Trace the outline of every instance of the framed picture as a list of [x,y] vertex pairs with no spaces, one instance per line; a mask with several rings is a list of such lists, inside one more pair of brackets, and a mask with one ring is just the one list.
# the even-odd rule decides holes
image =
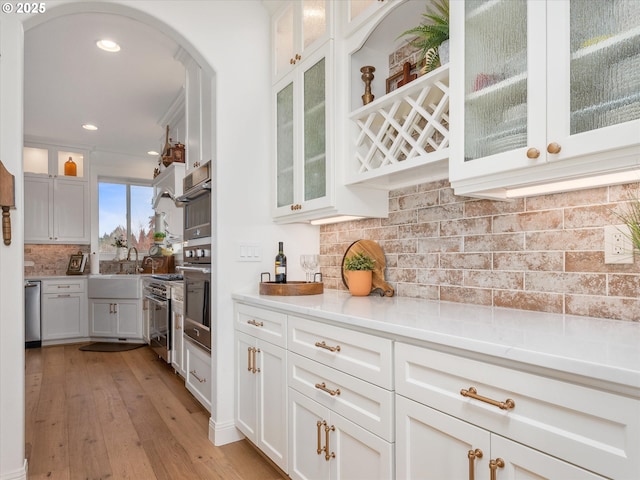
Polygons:
[[69,275],[79,275],[84,273],[84,269],[86,264],[87,256],[81,252],[77,252],[79,253],[70,255],[70,258],[66,274]]
[[[402,80],[404,76],[404,70],[402,70],[397,73],[393,75],[386,79],[386,93],[393,91],[398,88],[398,82]],[[410,64],[410,74],[413,75],[418,73],[418,69],[416,63]]]

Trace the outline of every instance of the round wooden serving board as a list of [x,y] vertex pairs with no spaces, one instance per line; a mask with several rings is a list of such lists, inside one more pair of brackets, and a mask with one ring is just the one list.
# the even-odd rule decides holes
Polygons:
[[375,260],[375,267],[372,273],[372,292],[379,289],[381,296],[388,296],[390,297],[394,295],[394,290],[384,279],[384,271],[386,267],[386,261],[383,250],[377,242],[369,240],[358,240],[350,245],[347,249],[343,257],[342,266],[342,279],[344,284],[348,289],[348,280],[344,266],[346,258],[356,253],[363,252]]

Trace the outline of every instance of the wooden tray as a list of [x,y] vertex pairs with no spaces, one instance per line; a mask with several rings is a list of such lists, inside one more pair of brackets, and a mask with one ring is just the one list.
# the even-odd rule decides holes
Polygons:
[[272,282],[260,282],[259,293],[262,295],[293,296],[310,295],[323,294],[323,283],[319,282],[308,283],[301,281],[289,281],[285,284]]
[[375,260],[375,267],[372,274],[372,292],[377,291],[383,296],[391,297],[395,293],[393,287],[386,282],[384,278],[384,271],[386,267],[386,261],[383,250],[377,242],[369,240],[358,240],[350,245],[347,249],[343,257],[342,266],[342,279],[344,284],[348,289],[348,280],[344,266],[346,257],[359,252],[364,252]]

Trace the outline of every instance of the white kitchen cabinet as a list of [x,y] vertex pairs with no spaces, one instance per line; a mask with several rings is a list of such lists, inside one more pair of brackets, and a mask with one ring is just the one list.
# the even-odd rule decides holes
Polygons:
[[235,318],[236,340],[236,427],[277,465],[284,471],[288,472],[287,414],[286,326],[288,318],[284,314],[245,305],[237,305]]
[[[488,470],[489,460],[499,457],[505,461],[504,477],[500,473],[497,478],[517,478],[517,470],[533,472],[543,478],[599,478],[594,473],[609,478],[635,478],[639,470],[640,435],[638,429],[640,402],[636,399],[604,390],[549,378],[498,365],[402,343],[395,343],[395,356],[397,478],[466,478],[469,462],[464,461],[466,452],[480,448],[484,456],[474,462],[476,473]],[[435,464],[434,476],[418,473],[421,465]],[[405,401],[402,396],[421,405]]]
[[438,480],[448,478],[467,478],[513,480],[521,478],[535,479],[564,478],[575,480],[593,480],[605,478],[495,434],[459,419],[398,395],[396,402],[396,424],[397,432],[396,455],[396,480]]
[[273,53],[273,67],[272,74],[274,83],[291,71],[308,57],[333,35],[333,15],[332,11],[334,2],[330,0],[293,0],[285,3],[273,16],[271,21]]
[[236,391],[236,427],[280,468],[286,473],[288,471],[287,420],[286,349],[237,331],[236,336],[236,364],[237,368]]
[[86,338],[88,334],[86,280],[81,279],[63,280],[42,280],[42,340],[48,344],[56,343],[61,340]]
[[213,81],[212,74],[203,68],[191,59],[186,65],[185,96],[185,113],[186,135],[185,147],[186,169],[187,174],[213,159]]
[[292,72],[274,86],[274,122],[275,128],[274,155],[274,195],[273,216],[276,223],[306,222],[339,215],[360,216],[384,216],[387,212],[387,198],[381,196],[381,192],[342,185],[334,154],[334,94],[333,43],[331,40],[300,62]]
[[142,331],[141,305],[140,300],[134,299],[129,300],[117,299],[89,299],[90,335],[96,337],[105,337],[130,340],[143,338]]
[[[477,2],[451,2],[451,137],[450,180],[457,194],[500,199],[586,187],[585,178],[602,184],[621,183],[637,179],[640,123],[640,5],[634,0],[554,1],[515,1],[494,0]],[[608,174],[622,174],[618,178],[594,179]]]
[[212,378],[211,355],[200,347],[185,339],[184,345],[185,349],[184,353],[185,367],[187,374],[185,378],[185,386],[203,406],[211,413],[212,402]]
[[84,244],[90,242],[89,221],[88,182],[81,180],[69,179],[65,177],[56,177],[50,178],[25,174],[24,179],[25,204],[24,227],[25,243],[65,243]]
[[393,478],[393,444],[385,441],[363,428],[292,388],[289,388],[289,435],[290,463],[289,476],[293,479],[329,479],[333,480],[348,479],[387,480]]
[[145,296],[142,300],[142,338],[145,343],[150,344],[150,301]]
[[172,285],[171,290],[171,334],[170,338],[171,344],[171,363],[176,372],[183,377],[186,377],[184,346],[185,343],[183,334],[184,330],[184,288],[180,285]]

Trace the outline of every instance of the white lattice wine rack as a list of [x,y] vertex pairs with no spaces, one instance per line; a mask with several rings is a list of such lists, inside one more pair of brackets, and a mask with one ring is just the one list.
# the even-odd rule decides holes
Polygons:
[[[432,165],[432,177],[442,177],[443,171],[445,176],[449,152],[449,67],[445,65],[389,93],[352,113],[350,117],[355,125],[355,160],[349,176],[349,183],[356,183],[391,175],[395,173],[421,167],[421,174],[429,173],[426,167]],[[406,177],[403,183],[411,183]]]

